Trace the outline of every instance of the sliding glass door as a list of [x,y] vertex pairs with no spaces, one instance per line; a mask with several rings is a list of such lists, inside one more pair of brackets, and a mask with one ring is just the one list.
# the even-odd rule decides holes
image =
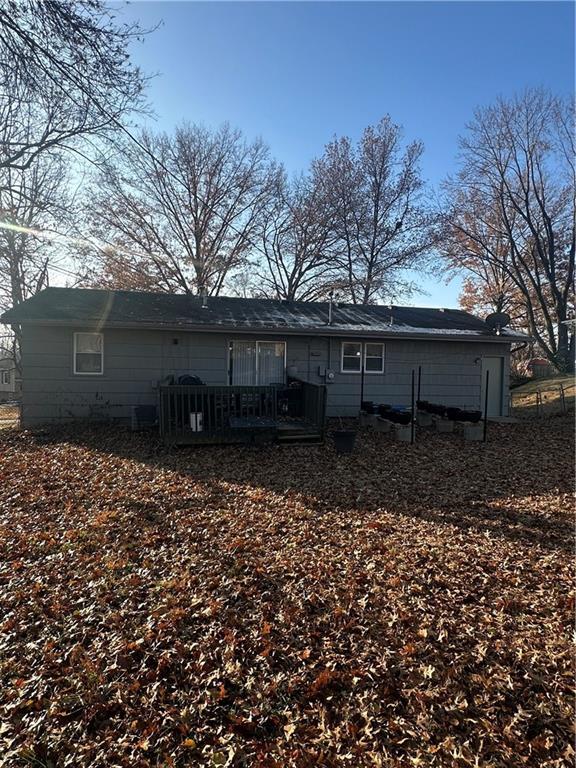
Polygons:
[[283,384],[285,379],[285,342],[257,342],[257,383],[262,385],[278,383]]
[[285,363],[286,347],[285,342],[267,341],[231,341],[230,346],[230,384],[235,385],[242,385],[246,386],[285,383]]
[[230,375],[230,384],[235,385],[251,386],[256,385],[256,346],[255,342],[249,341],[235,341],[230,343],[230,355],[229,359]]

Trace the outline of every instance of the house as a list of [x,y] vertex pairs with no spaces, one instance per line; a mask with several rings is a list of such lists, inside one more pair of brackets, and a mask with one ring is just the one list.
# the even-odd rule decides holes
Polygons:
[[412,371],[421,372],[421,398],[465,409],[483,409],[485,373],[489,370],[488,415],[507,415],[510,344],[527,338],[506,328],[497,334],[480,319],[460,310],[217,297],[47,287],[47,289],[1,316],[1,322],[22,327],[23,426],[95,416],[130,420],[136,406],[156,406],[161,382],[178,381],[181,376],[198,377],[204,385],[222,387],[286,386],[287,380],[307,382],[325,390],[327,416],[357,416],[362,399],[405,406],[411,404]]
[[19,386],[17,378],[17,370],[13,359],[8,357],[0,358],[0,403],[10,401],[16,398]]
[[538,379],[544,379],[553,375],[553,369],[550,361],[545,358],[534,357],[530,359],[526,364],[526,371],[531,378]]

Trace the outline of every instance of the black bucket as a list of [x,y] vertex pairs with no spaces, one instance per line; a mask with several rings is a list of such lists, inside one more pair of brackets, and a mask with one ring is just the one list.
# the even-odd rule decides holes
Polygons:
[[335,449],[338,454],[349,454],[353,452],[356,436],[356,432],[353,430],[335,430],[333,434]]

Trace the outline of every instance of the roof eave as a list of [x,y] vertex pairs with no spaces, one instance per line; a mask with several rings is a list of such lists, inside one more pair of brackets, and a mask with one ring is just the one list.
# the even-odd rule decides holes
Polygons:
[[427,340],[476,341],[503,343],[524,342],[530,341],[530,337],[523,334],[503,335],[481,334],[476,331],[452,331],[452,329],[431,329],[425,333],[379,329],[349,329],[331,325],[308,327],[256,326],[245,327],[229,324],[164,323],[139,321],[131,323],[123,321],[103,323],[95,319],[62,320],[29,319],[17,321],[21,325],[34,325],[38,326],[88,328],[100,329],[105,328],[133,330],[153,330],[197,332],[236,333],[252,335],[263,334],[276,334],[306,336],[311,335],[331,337],[368,337]]

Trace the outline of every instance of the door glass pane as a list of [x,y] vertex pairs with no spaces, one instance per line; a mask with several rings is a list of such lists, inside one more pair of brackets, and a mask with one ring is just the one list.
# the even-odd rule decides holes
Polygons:
[[252,386],[256,384],[256,346],[255,342],[249,341],[235,341],[230,343],[230,353],[231,381],[232,385]]
[[285,377],[285,342],[258,342],[258,385],[264,385],[278,383],[284,383]]

